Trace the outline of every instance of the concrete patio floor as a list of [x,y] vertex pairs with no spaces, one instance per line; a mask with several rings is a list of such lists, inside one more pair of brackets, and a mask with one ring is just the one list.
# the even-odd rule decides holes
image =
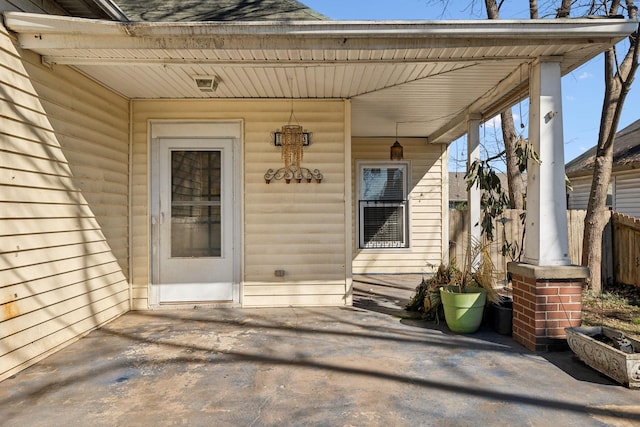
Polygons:
[[473,335],[452,335],[444,325],[413,318],[401,309],[419,279],[380,276],[362,277],[356,285],[354,307],[330,308],[229,309],[162,310],[127,314],[41,362],[0,383],[0,426],[176,426],[307,426],[502,425],[565,426],[640,425],[640,392],[616,384],[574,359],[571,352],[533,354],[509,338],[484,329]]

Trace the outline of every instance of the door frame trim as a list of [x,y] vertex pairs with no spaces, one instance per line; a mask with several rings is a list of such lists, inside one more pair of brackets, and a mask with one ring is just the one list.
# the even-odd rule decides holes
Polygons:
[[[242,120],[149,120],[148,127],[148,191],[149,274],[149,297],[150,308],[161,308],[158,282],[159,272],[156,256],[158,252],[159,231],[158,222],[159,194],[156,187],[159,182],[159,138],[224,138],[233,140],[233,217],[237,219],[234,223],[232,234],[233,243],[233,298],[231,302],[219,303],[209,303],[203,302],[202,305],[223,306],[241,306],[242,265],[243,229],[242,189],[244,188],[243,175],[243,145],[244,124]],[[170,308],[180,308],[181,303],[169,304]],[[193,308],[193,304],[185,304],[185,307]],[[168,303],[161,306],[166,308]]]

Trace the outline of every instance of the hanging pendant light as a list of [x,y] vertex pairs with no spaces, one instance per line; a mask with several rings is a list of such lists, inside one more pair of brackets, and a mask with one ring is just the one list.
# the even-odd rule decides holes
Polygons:
[[290,120],[289,124],[282,126],[282,156],[286,169],[298,170],[303,159],[303,128],[299,125],[293,125]]
[[398,135],[397,137],[398,131],[398,124],[396,121],[396,140],[392,146],[390,148],[390,160],[396,161],[403,160],[403,147],[398,141]]
[[[321,172],[317,169],[312,170],[301,166],[304,154],[303,147],[310,145],[310,133],[304,130],[295,116],[294,111],[293,92],[291,98],[291,109],[289,119],[287,124],[283,125],[279,131],[274,132],[274,146],[281,146],[281,153],[284,166],[276,170],[272,169],[268,169],[264,176],[265,183],[268,184],[273,180],[283,180],[288,184],[292,182],[301,183],[303,180],[310,184],[314,178],[319,185],[324,178]],[[290,90],[292,85],[290,79]]]
[[[291,109],[288,123],[282,127],[282,158],[286,168],[294,172],[300,169],[300,165],[303,158],[303,130],[294,114],[293,91],[291,97]],[[289,84],[290,90],[292,86],[291,80],[290,79]]]

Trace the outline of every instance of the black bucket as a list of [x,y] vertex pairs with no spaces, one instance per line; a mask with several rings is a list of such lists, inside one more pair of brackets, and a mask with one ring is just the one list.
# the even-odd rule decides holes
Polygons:
[[489,325],[498,333],[502,335],[512,335],[513,302],[511,298],[507,298],[498,303],[491,303],[488,308]]

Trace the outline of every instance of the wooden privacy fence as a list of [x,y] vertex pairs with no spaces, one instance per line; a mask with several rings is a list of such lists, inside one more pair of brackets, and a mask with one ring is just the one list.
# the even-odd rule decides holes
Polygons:
[[614,271],[616,282],[631,285],[640,286],[640,219],[631,217],[614,212],[611,220],[613,232],[613,243]]
[[[524,244],[523,237],[524,231],[526,240],[526,233],[520,217],[524,210],[507,210],[501,218],[494,222],[494,242],[489,245],[491,257],[495,267],[498,280],[506,281],[507,269],[507,263],[514,260],[509,256],[502,256],[501,249],[505,240],[514,244],[516,252],[519,253]],[[469,219],[467,211],[450,210],[450,233],[449,256],[450,260],[454,258],[459,266],[463,264],[468,242]],[[586,210],[567,210],[569,257],[572,264],[580,265],[582,256],[582,245]],[[602,277],[603,283],[612,283],[614,279],[612,241],[611,228],[610,224],[605,231],[603,239],[603,250]],[[631,248],[637,248],[633,252],[637,255],[640,250],[640,226],[637,219],[635,225],[635,244]],[[624,254],[625,249],[621,248],[617,259],[621,261],[615,265],[625,264],[624,257],[630,254]],[[635,271],[628,274],[635,274],[637,283],[640,269],[636,266]],[[622,226],[627,230],[627,225]],[[632,284],[634,282],[623,282]]]

